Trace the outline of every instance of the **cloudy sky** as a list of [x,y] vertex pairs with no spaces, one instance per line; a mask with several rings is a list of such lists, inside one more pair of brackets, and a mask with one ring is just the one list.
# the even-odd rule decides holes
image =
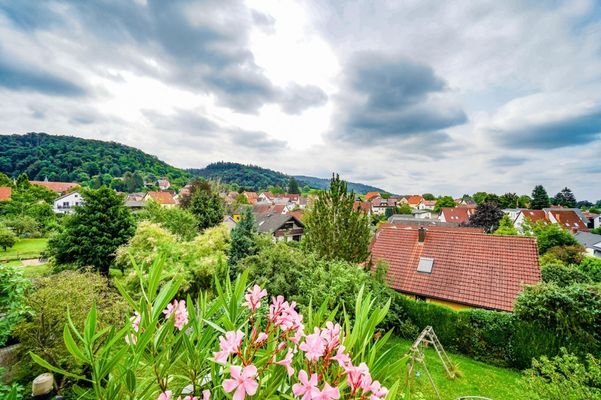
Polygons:
[[327,1],[245,0],[185,1],[120,0],[91,2],[0,0],[0,134],[36,131],[116,141],[140,148],[178,167],[201,167],[218,160],[256,164],[289,173],[327,177],[334,170],[349,180],[372,184],[397,193],[463,194],[478,191],[529,193],[534,185],[541,182],[552,195],[568,184],[579,199],[601,199],[601,2],[594,0],[462,0]]

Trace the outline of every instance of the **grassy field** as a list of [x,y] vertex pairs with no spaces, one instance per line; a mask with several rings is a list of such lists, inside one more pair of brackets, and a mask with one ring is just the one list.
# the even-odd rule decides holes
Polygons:
[[47,238],[39,238],[37,239],[21,239],[11,248],[6,251],[0,250],[0,261],[9,260],[27,259],[38,258],[42,252],[46,249],[48,240]]
[[[425,350],[426,358],[426,364],[440,393],[440,399],[445,400],[454,400],[461,396],[480,396],[496,400],[520,400],[527,399],[520,381],[521,375],[518,371],[495,367],[457,354],[448,353],[451,360],[460,372],[460,377],[452,379],[448,377],[434,349],[430,348]],[[410,400],[418,399],[439,400],[429,380],[425,371],[421,365],[416,364],[416,373],[410,379],[411,394]],[[394,342],[399,358],[410,348],[411,342],[399,339]]]

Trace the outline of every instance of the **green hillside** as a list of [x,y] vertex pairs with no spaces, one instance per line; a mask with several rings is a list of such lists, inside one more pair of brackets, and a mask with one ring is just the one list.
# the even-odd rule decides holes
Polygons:
[[31,180],[42,180],[46,178],[52,181],[74,181],[89,185],[93,182],[107,184],[129,172],[150,181],[158,177],[169,177],[172,183],[183,184],[188,180],[189,176],[185,171],[171,166],[156,157],[145,153],[138,149],[113,142],[85,139],[69,136],[58,136],[41,133],[29,133],[24,135],[0,135],[0,171],[10,176],[15,177],[22,173],[26,173]]
[[[308,176],[297,175],[295,177],[298,181],[308,185],[314,188],[321,189],[325,189],[329,188],[330,179],[310,177]],[[385,190],[372,186],[359,183],[347,182],[347,188],[359,194],[365,194],[372,191],[384,193],[386,192]]]

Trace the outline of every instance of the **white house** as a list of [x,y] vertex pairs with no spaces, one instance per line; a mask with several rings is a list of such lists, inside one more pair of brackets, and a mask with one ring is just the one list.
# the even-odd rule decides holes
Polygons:
[[80,193],[75,191],[61,196],[54,200],[53,205],[53,209],[55,213],[60,214],[70,214],[74,213],[74,208],[83,204],[83,199]]

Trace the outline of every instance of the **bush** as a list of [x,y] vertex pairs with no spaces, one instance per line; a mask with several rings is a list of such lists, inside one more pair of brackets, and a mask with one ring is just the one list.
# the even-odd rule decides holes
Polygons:
[[190,241],[199,233],[197,227],[197,221],[195,215],[188,211],[181,208],[169,208],[161,207],[158,203],[151,201],[146,204],[144,209],[140,214],[140,218],[148,220],[151,222],[159,224],[166,229],[183,240]]
[[589,353],[583,362],[577,356],[568,353],[566,349],[562,347],[561,354],[550,359],[544,356],[537,360],[533,360],[532,367],[525,372],[524,380],[529,398],[535,400],[581,400],[585,399],[596,400],[601,399],[601,361]]
[[11,336],[15,325],[19,322],[28,314],[29,310],[26,304],[26,297],[31,285],[30,281],[23,276],[22,272],[11,267],[3,266],[0,269],[0,317],[0,347],[4,346]]
[[556,246],[549,248],[543,256],[549,258],[558,260],[565,264],[580,264],[585,256],[585,251],[584,247],[579,244],[578,245],[574,245]]
[[589,257],[585,257],[582,262],[578,265],[578,269],[585,273],[592,281],[597,283],[601,283],[601,258]]
[[20,216],[12,216],[6,217],[2,219],[2,223],[7,227],[11,229],[18,237],[26,238],[41,237],[40,228],[38,223],[35,219],[31,217],[26,215]]
[[552,263],[541,266],[542,281],[546,283],[552,283],[562,287],[577,283],[590,283],[591,281],[588,275],[578,268],[573,266],[568,266],[558,263]]
[[17,236],[11,231],[4,227],[0,225],[0,247],[3,251],[7,251],[7,249],[11,248],[16,244],[17,240]]
[[571,233],[557,224],[546,224],[537,223],[532,226],[532,231],[537,238],[539,254],[543,254],[553,247],[560,246],[567,246],[580,245]]
[[[107,279],[95,273],[89,272],[83,272],[66,271],[59,274],[37,279],[33,292],[27,296],[26,304],[31,311],[31,315],[16,326],[15,333],[24,349],[43,355],[48,360],[62,368],[76,369],[79,364],[68,352],[63,341],[63,329],[66,322],[69,314],[75,326],[79,329],[83,327],[86,316],[90,308],[95,304],[97,308],[98,325],[102,328],[109,326],[119,327],[123,322],[127,308],[125,302],[116,292],[109,288]],[[31,369],[25,369],[26,376],[34,376],[41,370]]]

